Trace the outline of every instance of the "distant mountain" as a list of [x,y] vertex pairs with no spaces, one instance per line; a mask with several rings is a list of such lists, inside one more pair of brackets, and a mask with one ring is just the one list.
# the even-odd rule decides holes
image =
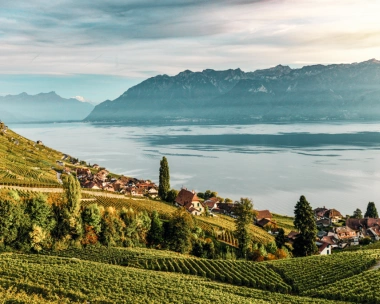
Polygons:
[[161,75],[150,78],[131,88],[119,97],[112,101],[108,100],[96,106],[85,121],[151,122],[188,121],[197,122],[201,121],[220,122],[301,121],[312,120],[316,121],[333,120],[380,120],[380,61],[373,59],[361,63],[305,66],[299,69],[292,69],[287,66],[278,65],[272,68],[245,73],[241,69],[221,71],[216,71],[208,69],[201,72],[184,71],[175,76]]
[[63,121],[82,120],[93,110],[94,106],[86,102],[81,102],[74,98],[66,99],[61,97],[54,92],[42,93],[35,95],[29,95],[26,93],[22,93],[18,95],[14,95],[0,96],[0,118],[8,123],[13,122],[26,122]]

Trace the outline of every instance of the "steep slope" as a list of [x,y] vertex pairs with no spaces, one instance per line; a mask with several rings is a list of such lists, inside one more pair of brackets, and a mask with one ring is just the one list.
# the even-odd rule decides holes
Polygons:
[[95,107],[89,103],[81,102],[74,98],[66,99],[61,97],[54,92],[42,93],[35,95],[29,95],[25,93],[14,95],[0,96],[0,118],[5,120],[8,122],[32,122],[55,121],[83,120],[91,111]]
[[93,111],[85,120],[90,121],[161,122],[182,120],[195,121],[226,122],[284,121],[327,120],[380,120],[380,61],[373,59],[362,63],[308,66],[298,69],[280,65],[273,68],[246,73],[239,69],[222,71],[205,70],[201,72],[184,71],[175,76],[160,75],[149,79],[131,88],[118,98],[112,101],[107,101],[95,107]]
[[59,152],[42,145],[37,144],[7,129],[4,123],[0,123],[0,184],[11,185],[34,186],[43,186],[54,187],[59,185],[56,172],[51,168],[56,166],[61,169],[63,167],[57,166],[56,161],[62,158],[63,154]]

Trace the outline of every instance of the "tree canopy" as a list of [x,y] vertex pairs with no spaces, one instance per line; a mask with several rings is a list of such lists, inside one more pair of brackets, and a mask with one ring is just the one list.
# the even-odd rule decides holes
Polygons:
[[159,177],[159,182],[158,195],[159,195],[161,199],[166,200],[167,195],[170,189],[170,180],[169,167],[168,162],[165,156],[164,156],[160,162]]
[[367,206],[367,209],[365,214],[364,217],[374,218],[378,218],[378,213],[374,202],[369,202]]
[[363,218],[362,211],[358,208],[352,213],[354,214],[350,217],[352,218],[361,219]]
[[246,258],[247,251],[251,240],[251,237],[249,233],[249,224],[253,223],[254,215],[255,217],[255,212],[253,209],[253,204],[251,199],[245,198],[241,198],[240,201],[236,202],[236,205],[234,209],[234,212],[237,218],[236,217],[235,223],[236,227],[235,234],[238,241],[239,247],[239,253],[241,257]]
[[299,234],[296,239],[294,243],[294,254],[297,256],[306,256],[313,255],[317,250],[315,242],[317,232],[316,223],[314,217],[313,211],[310,205],[303,194],[297,203],[295,207],[295,212],[294,227],[298,230]]

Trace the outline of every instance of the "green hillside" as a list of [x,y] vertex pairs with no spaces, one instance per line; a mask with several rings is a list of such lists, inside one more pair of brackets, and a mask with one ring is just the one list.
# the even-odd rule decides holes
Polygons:
[[53,303],[80,303],[87,301],[93,303],[284,303],[340,303],[321,299],[286,295],[278,293],[214,282],[208,279],[189,275],[153,271],[99,263],[70,258],[65,258],[35,255],[12,254],[0,254],[0,266],[1,272],[0,285],[2,289],[15,288],[23,295],[28,293],[31,298],[7,303],[37,303],[32,301],[33,297],[43,297],[44,301],[38,303],[47,303],[49,299]]
[[29,140],[9,130],[4,133],[4,124],[0,123],[0,184],[11,185],[16,185],[32,187],[58,187],[59,185],[57,178],[56,171],[51,168],[55,167],[58,169],[64,169],[56,165],[56,161],[61,159],[63,157],[63,153],[57,151]]

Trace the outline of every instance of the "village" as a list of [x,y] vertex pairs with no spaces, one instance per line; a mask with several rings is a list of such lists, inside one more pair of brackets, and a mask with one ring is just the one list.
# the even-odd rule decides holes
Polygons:
[[[315,222],[318,230],[316,244],[320,255],[331,255],[333,250],[343,249],[350,246],[357,246],[361,243],[367,243],[380,240],[380,218],[353,218],[348,216],[344,217],[337,209],[329,209],[324,206],[313,210]],[[112,176],[109,171],[101,167],[97,163],[89,167],[76,167],[75,172],[82,188],[86,189],[99,190],[118,193],[134,197],[147,197],[154,199],[158,197],[158,186],[149,180],[140,180],[136,178],[121,176],[117,178]],[[176,206],[185,208],[188,212],[195,216],[199,216],[204,215],[216,217],[220,214],[226,215],[234,218],[235,202],[226,202],[215,196],[205,199],[198,197],[195,191],[182,187],[175,198],[174,203]],[[269,210],[255,210],[256,214],[254,224],[273,235],[278,234],[277,224]],[[63,166],[62,173],[71,174],[71,169],[64,164],[65,159],[57,161],[58,166]],[[292,244],[299,233],[295,231],[291,231],[286,237],[288,243]],[[80,165],[76,160],[75,166]]]

